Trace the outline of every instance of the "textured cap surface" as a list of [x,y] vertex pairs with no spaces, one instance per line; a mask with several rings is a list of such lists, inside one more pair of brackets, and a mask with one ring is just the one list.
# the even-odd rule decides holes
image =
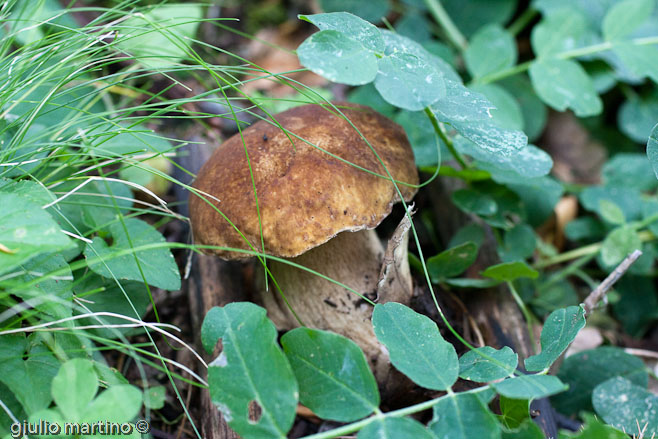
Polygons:
[[[257,250],[261,249],[260,227],[250,172],[244,146],[248,153],[256,189],[266,253],[282,257],[294,257],[327,241],[340,232],[374,228],[390,213],[392,206],[399,198],[391,181],[356,168],[306,143],[303,139],[351,163],[385,176],[385,171],[371,150],[351,125],[333,110],[317,105],[305,105],[274,115],[275,120],[289,132],[290,138],[276,125],[269,121],[259,121],[243,131],[244,145],[239,134],[232,137],[219,146],[199,172],[194,187],[218,198],[220,202],[209,200],[234,223]],[[402,127],[367,107],[354,104],[335,103],[369,141],[396,181],[418,184],[418,176],[411,148]],[[248,244],[220,214],[205,201],[192,193],[190,200],[190,214],[195,240],[199,244],[248,249]],[[415,188],[398,184],[405,200],[410,200],[416,192]],[[226,251],[213,251],[219,256],[228,259],[245,257],[245,254]]]

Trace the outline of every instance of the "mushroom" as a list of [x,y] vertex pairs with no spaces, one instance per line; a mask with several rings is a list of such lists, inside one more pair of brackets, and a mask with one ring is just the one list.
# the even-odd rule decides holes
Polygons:
[[[285,258],[345,284],[371,300],[393,300],[405,303],[410,300],[412,288],[406,256],[406,241],[398,246],[405,252],[398,262],[400,276],[387,278],[387,298],[376,297],[385,250],[374,230],[391,211],[399,196],[380,161],[350,123],[329,106],[305,105],[274,115],[275,122],[259,121],[220,145],[199,172],[194,187],[218,199],[191,197],[190,216],[196,243],[227,248],[250,249],[244,238],[256,249],[277,257]],[[290,306],[306,326],[333,331],[351,338],[362,348],[375,368],[382,352],[374,335],[370,321],[372,307],[357,295],[334,283],[287,263],[269,260],[268,267]],[[412,150],[403,129],[395,123],[367,107],[350,103],[334,103],[370,143],[398,185],[402,197],[408,202],[415,194],[418,177]],[[261,288],[261,299],[270,317],[281,331],[298,326],[298,322],[276,288]],[[211,251],[224,259],[239,259],[249,255],[222,249]],[[223,213],[241,232],[242,236],[210,203]]]

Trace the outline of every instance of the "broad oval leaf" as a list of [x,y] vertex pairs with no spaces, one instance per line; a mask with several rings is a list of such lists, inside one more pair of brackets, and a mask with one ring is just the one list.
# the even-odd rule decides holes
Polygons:
[[34,203],[27,198],[15,194],[5,193],[0,193],[0,204],[2,208],[0,215],[0,242],[7,250],[0,252],[0,273],[4,273],[38,255],[42,253],[50,253],[72,247],[72,241],[63,233],[58,225],[50,215],[41,206]]
[[646,388],[648,384],[648,373],[642,360],[625,352],[621,348],[607,346],[584,351],[566,357],[557,375],[570,388],[565,392],[554,396],[551,401],[558,411],[569,416],[584,411],[593,411],[591,393],[597,385],[617,376],[624,377],[636,385]]
[[438,282],[443,279],[453,277],[458,275],[465,271],[468,267],[472,265],[476,258],[478,253],[478,246],[474,243],[469,241],[446,250],[438,254],[427,259],[427,267],[430,277],[433,282]]
[[536,279],[539,273],[520,260],[519,261],[503,263],[491,266],[484,270],[481,274],[484,276],[500,281],[505,281],[510,282],[519,278],[527,278]]
[[377,75],[378,67],[377,59],[374,52],[364,47],[361,43],[350,38],[341,32],[334,30],[323,30],[312,35],[299,46],[297,53],[301,64],[317,74],[335,82],[351,85],[359,85],[366,84],[374,80]]
[[652,435],[658,433],[658,396],[622,377],[615,377],[597,386],[594,390],[592,397],[592,403],[597,414],[607,423],[623,431],[632,432],[638,431],[638,426],[645,434]]
[[[285,437],[294,420],[298,397],[297,383],[288,361],[276,342],[277,334],[275,326],[266,316],[266,310],[254,304],[245,302],[235,302],[222,307],[214,307],[206,315],[201,330],[202,343],[207,352],[212,352],[218,340],[222,339],[222,352],[208,367],[208,377],[211,399],[223,414],[230,427],[241,436],[279,439]],[[249,406],[260,409],[259,419],[250,419]]]
[[419,422],[413,419],[405,417],[387,417],[380,420],[376,420],[368,425],[357,434],[357,439],[399,439],[403,438],[424,439],[436,439],[435,435]]
[[575,49],[582,46],[587,43],[588,39],[592,39],[595,35],[592,29],[590,29],[587,19],[583,14],[571,7],[565,7],[557,10],[548,15],[537,25],[533,29],[531,35],[531,41],[534,52],[539,57],[547,57],[561,52]]
[[77,358],[65,362],[60,368],[57,374],[53,379],[51,388],[53,398],[62,414],[70,421],[79,422],[83,420],[83,414],[86,409],[93,400],[99,388],[99,383],[98,378],[91,361],[83,358]]
[[458,145],[460,152],[467,154],[476,159],[483,169],[488,171],[495,177],[508,180],[515,178],[522,181],[528,178],[535,178],[547,175],[553,167],[553,161],[549,154],[534,145],[530,144],[511,155],[504,155],[490,152],[482,148],[478,148],[470,142],[460,142]]
[[524,117],[520,105],[517,101],[507,90],[500,86],[493,84],[480,85],[476,84],[470,87],[475,92],[480,93],[488,99],[496,108],[490,111],[494,123],[503,128],[513,130],[523,130],[524,124]]
[[394,53],[378,60],[379,70],[375,79],[375,87],[386,101],[396,106],[407,110],[418,111],[423,109],[445,96],[446,91],[442,73],[424,59],[410,53]]
[[613,52],[621,61],[626,68],[634,75],[640,78],[648,77],[658,84],[658,49],[653,45],[639,45],[628,42],[616,42],[613,47]]
[[471,75],[476,78],[500,71],[514,65],[517,59],[517,53],[516,44],[512,35],[498,24],[489,24],[479,29],[471,39],[467,48],[464,53],[464,59],[468,70]]
[[390,355],[391,363],[399,370],[419,385],[426,388],[436,390],[445,390],[451,387],[457,379],[459,370],[458,358],[453,346],[444,340],[440,333],[436,324],[426,316],[422,315],[399,303],[391,302],[383,305],[377,304],[374,310],[372,320],[374,331],[379,341],[386,346]]
[[[181,287],[180,275],[177,265],[170,250],[166,248],[160,248],[145,250],[138,250],[139,247],[157,243],[166,243],[165,238],[154,228],[145,222],[134,218],[124,218],[123,223],[115,222],[109,226],[109,232],[113,240],[110,246],[101,237],[96,237],[85,247],[84,255],[91,270],[104,277],[138,281],[144,281],[150,285],[169,290],[177,290]],[[114,255],[121,252],[129,252],[120,256]]]
[[641,98],[633,98],[629,99],[622,104],[618,114],[618,124],[621,131],[634,141],[640,143],[646,143],[658,118],[658,94],[654,94]]
[[136,386],[125,384],[114,385],[100,393],[97,398],[87,406],[82,416],[82,422],[91,423],[101,421],[113,422],[120,423],[132,421],[139,413],[142,403],[142,393]]
[[535,60],[530,67],[530,75],[533,86],[539,96],[546,104],[559,111],[564,111],[569,108],[573,110],[577,116],[582,117],[597,115],[602,111],[602,103],[595,89],[592,81],[582,67],[576,61],[557,59]]
[[363,353],[354,342],[338,334],[307,328],[297,328],[286,333],[281,339],[281,344],[297,379],[300,391],[300,402],[322,418],[343,422],[350,422],[367,416],[377,408],[380,401],[376,382]]
[[630,226],[621,226],[609,233],[603,242],[601,249],[601,260],[606,267],[611,267],[621,262],[628,255],[635,250],[641,249],[642,245],[642,241],[636,230]]
[[478,147],[490,153],[508,156],[512,156],[528,145],[528,138],[522,131],[503,128],[497,125],[491,120],[476,120],[474,121],[455,121],[449,122],[461,136],[471,141]]
[[471,393],[458,393],[446,395],[438,401],[433,410],[434,415],[428,427],[440,439],[500,439],[500,425],[493,414],[488,408],[485,402],[476,395]]
[[491,110],[496,108],[485,96],[470,89],[465,86],[460,82],[447,79],[445,80],[446,92],[446,96],[434,103],[431,107],[438,119],[443,122],[452,124],[453,122],[478,120],[483,119],[491,119]]
[[321,30],[333,30],[341,32],[351,39],[361,43],[367,49],[377,52],[383,52],[385,47],[384,40],[379,29],[372,24],[348,12],[332,12],[310,15],[300,15],[299,18],[307,21],[315,25]]
[[630,34],[642,24],[651,16],[655,4],[655,0],[626,0],[614,4],[608,11],[604,18],[602,25],[603,36],[607,41],[611,41],[626,37]]
[[[569,435],[565,435],[563,439],[628,439],[629,435],[605,423],[594,415],[590,413],[582,413],[581,416],[584,421],[583,425],[577,434]],[[544,438],[543,434],[540,438]]]
[[[500,350],[486,346],[469,351],[459,359],[460,367],[460,377],[469,380],[477,382],[488,382],[510,376],[516,369],[518,362],[518,356],[510,347],[504,347]],[[485,358],[482,354],[490,358]]]
[[473,213],[480,215],[487,216],[492,215],[497,212],[498,207],[494,199],[489,194],[483,193],[473,189],[461,189],[452,193],[451,198],[454,204],[462,210],[466,212]]
[[517,399],[523,399],[530,400],[542,398],[556,394],[567,389],[567,386],[556,377],[551,375],[522,375],[517,377],[507,379],[503,381],[491,384],[498,393],[508,398]]
[[546,320],[542,329],[541,336],[541,345],[542,349],[541,353],[530,357],[525,360],[525,366],[528,371],[540,371],[550,367],[553,363],[567,348],[573,341],[578,333],[585,325],[585,309],[581,306],[572,306],[553,311]]
[[121,24],[120,38],[115,44],[120,50],[133,54],[139,61],[150,67],[157,68],[168,68],[176,65],[180,59],[187,57],[189,41],[194,37],[203,17],[202,4],[175,3],[173,4],[161,4],[153,7],[148,11],[138,14],[130,14],[128,19]]

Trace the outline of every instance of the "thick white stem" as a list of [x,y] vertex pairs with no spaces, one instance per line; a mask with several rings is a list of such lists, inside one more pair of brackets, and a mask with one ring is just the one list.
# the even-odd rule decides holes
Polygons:
[[[354,340],[363,350],[376,371],[387,369],[388,358],[377,341],[371,325],[372,306],[353,293],[327,280],[284,263],[271,262],[269,267],[291,306],[306,326],[335,332]],[[352,233],[348,232],[341,233],[328,242],[297,257],[291,261],[321,273],[350,287],[373,301],[386,301],[385,297],[378,297],[378,284],[385,252],[381,242],[372,229]],[[299,325],[278,292],[271,285],[268,291],[262,290],[262,299],[270,317],[280,330],[287,330]],[[401,263],[407,267],[403,277],[386,281],[389,291],[393,281],[406,291],[389,295],[396,300],[409,303],[412,288],[406,257],[406,239],[403,245],[404,251]]]

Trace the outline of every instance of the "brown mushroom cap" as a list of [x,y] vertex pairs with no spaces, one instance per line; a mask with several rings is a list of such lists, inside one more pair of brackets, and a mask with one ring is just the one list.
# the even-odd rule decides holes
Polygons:
[[[333,110],[317,105],[303,105],[275,115],[274,119],[290,133],[290,138],[276,125],[269,121],[259,121],[242,132],[253,172],[266,252],[279,257],[294,257],[322,244],[341,232],[375,228],[390,212],[393,204],[399,200],[392,182],[354,167],[306,143],[303,139],[354,164],[385,176],[385,171],[371,150],[351,125]],[[220,202],[209,200],[234,223],[257,250],[261,249],[260,230],[252,182],[242,140],[239,133],[221,144],[201,169],[193,186],[218,198]],[[335,103],[361,132],[375,149],[395,180],[417,185],[418,179],[413,153],[404,131],[400,126],[369,108],[357,104]],[[192,195],[190,201],[190,214],[195,240],[199,244],[248,249],[247,243],[217,211],[198,196]],[[246,254],[227,251],[212,251],[224,259],[244,258]],[[416,188],[397,184],[405,200],[410,200],[416,192]]]

